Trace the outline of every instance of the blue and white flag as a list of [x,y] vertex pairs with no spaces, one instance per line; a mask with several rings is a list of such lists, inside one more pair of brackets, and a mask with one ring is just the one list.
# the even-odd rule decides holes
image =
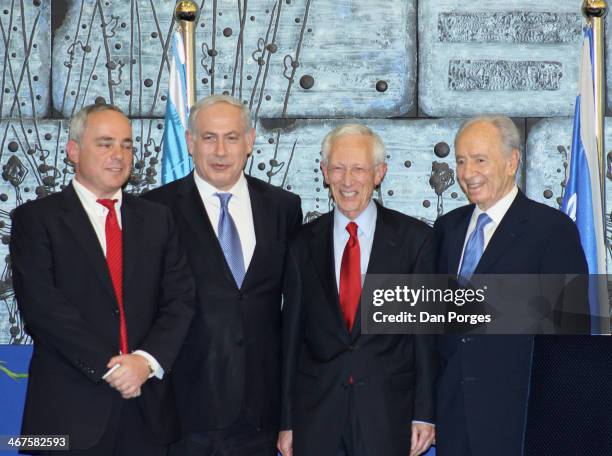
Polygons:
[[185,136],[188,120],[189,110],[187,98],[187,85],[185,61],[185,51],[183,41],[179,31],[174,31],[172,41],[172,55],[170,67],[169,85],[167,98],[163,141],[162,172],[162,184],[168,183],[187,175],[192,170],[192,159],[188,152]]
[[[606,274],[606,257],[603,227],[602,195],[599,174],[598,151],[596,132],[596,116],[593,69],[593,32],[591,27],[586,27],[583,47],[578,92],[576,102],[569,170],[562,207],[563,211],[575,221],[586,257],[590,275]],[[595,317],[603,315],[599,305],[598,293],[591,290],[590,297],[591,315]]]

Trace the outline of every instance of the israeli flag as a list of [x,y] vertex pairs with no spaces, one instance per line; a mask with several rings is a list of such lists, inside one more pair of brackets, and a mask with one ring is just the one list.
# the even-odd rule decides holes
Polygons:
[[170,70],[168,94],[166,109],[163,139],[162,172],[162,185],[183,177],[192,171],[192,159],[188,152],[185,135],[187,129],[189,110],[187,98],[187,84],[185,62],[185,53],[183,41],[179,31],[174,31],[172,41],[172,56],[170,64]]
[[[603,227],[602,195],[599,174],[598,154],[596,132],[596,119],[593,72],[593,32],[591,27],[586,27],[585,31],[578,91],[576,102],[569,170],[562,206],[562,210],[576,223],[588,264],[589,275],[606,274],[606,257]],[[604,316],[596,293],[590,293],[591,316]]]

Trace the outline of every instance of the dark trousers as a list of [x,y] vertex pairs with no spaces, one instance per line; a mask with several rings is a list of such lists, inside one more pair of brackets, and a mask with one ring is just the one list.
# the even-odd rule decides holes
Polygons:
[[32,453],[48,456],[132,456],[136,455],[159,456],[166,456],[168,447],[154,442],[153,435],[145,423],[140,410],[135,400],[124,400],[121,407],[113,408],[108,426],[101,438],[93,447],[85,450],[58,451],[38,453]]
[[278,435],[277,430],[265,430],[259,429],[242,416],[231,426],[225,429],[185,434],[180,441],[170,447],[169,456],[277,456],[276,444]]
[[376,455],[369,455],[366,449],[361,429],[355,407],[355,399],[353,391],[351,387],[350,392],[348,412],[345,425],[338,448],[337,456],[378,456]]

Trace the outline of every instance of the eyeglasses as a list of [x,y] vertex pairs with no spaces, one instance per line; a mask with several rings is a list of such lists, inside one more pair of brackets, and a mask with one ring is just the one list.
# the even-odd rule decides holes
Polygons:
[[340,165],[328,165],[328,171],[333,179],[340,178],[344,177],[347,172],[350,172],[350,175],[358,179],[364,178],[375,169],[379,165],[375,165],[371,167],[365,167],[356,165],[347,168],[347,167]]

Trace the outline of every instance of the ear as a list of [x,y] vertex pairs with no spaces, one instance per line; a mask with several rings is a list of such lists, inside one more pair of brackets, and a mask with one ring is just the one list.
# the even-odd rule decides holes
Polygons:
[[192,155],[193,155],[192,150],[193,152],[194,145],[194,141],[191,134],[189,130],[188,129],[185,133],[185,137],[188,150],[189,154]]
[[246,133],[247,149],[247,157],[251,154],[253,150],[256,133],[255,129],[253,128],[252,127],[248,133]]
[[70,161],[75,165],[79,163],[80,157],[80,148],[77,142],[73,140],[69,140],[66,147],[67,151],[67,155]]
[[328,174],[328,170],[326,165],[327,164],[322,161],[320,163],[320,168],[322,173],[324,177],[324,184],[327,186],[331,185],[330,184]]
[[381,183],[385,176],[387,171],[387,165],[385,162],[375,166],[375,186],[378,187]]
[[509,159],[509,164],[510,168],[509,171],[512,175],[516,175],[520,162],[520,154],[519,150],[515,149],[514,149],[511,154],[510,161]]

